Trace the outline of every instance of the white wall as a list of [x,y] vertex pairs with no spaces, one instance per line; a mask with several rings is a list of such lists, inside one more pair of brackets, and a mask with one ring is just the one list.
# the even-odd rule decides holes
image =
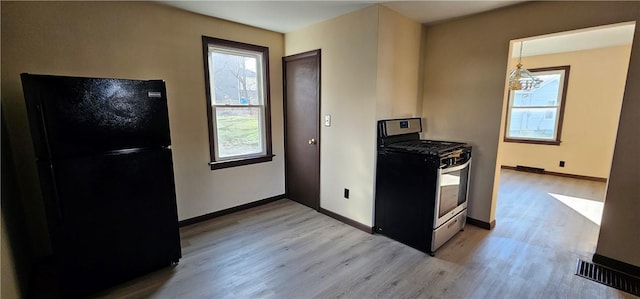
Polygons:
[[[284,36],[281,34],[178,10],[150,2],[10,2],[2,1],[2,35],[2,86],[1,95],[15,157],[21,190],[30,203],[27,213],[32,232],[41,232],[41,237],[33,242],[36,251],[42,251],[45,230],[37,180],[33,153],[19,75],[23,72],[98,77],[108,77],[138,79],[165,79],[167,87],[179,219],[183,220],[262,199],[284,194],[284,173],[282,79],[281,57],[284,53]],[[203,35],[261,45],[269,47],[272,130],[274,160],[270,162],[213,171],[208,166],[209,154],[203,61],[201,39]]]
[[[321,67],[321,115],[332,114],[332,127],[324,127],[321,123],[321,172],[320,203],[321,207],[368,226],[373,226],[373,214],[375,190],[376,120],[384,118],[418,115],[418,81],[421,25],[383,6],[375,5],[335,18],[285,35],[285,54],[290,55],[315,49],[322,48]],[[347,201],[343,197],[343,188],[350,188],[350,197]]]
[[[608,178],[617,130],[630,55],[631,45],[527,57],[522,58],[523,65],[529,69],[567,65],[571,66],[561,136],[561,142],[559,146],[507,142],[501,141],[501,165],[513,166],[520,165],[542,168],[549,171],[600,178]],[[518,58],[514,58],[509,69],[514,68]],[[566,161],[565,167],[559,167],[559,160]]]

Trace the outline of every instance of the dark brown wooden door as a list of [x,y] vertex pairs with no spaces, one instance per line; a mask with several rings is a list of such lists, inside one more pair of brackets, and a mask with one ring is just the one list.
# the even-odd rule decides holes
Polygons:
[[319,209],[320,165],[319,107],[320,91],[320,50],[312,51],[285,57],[283,59],[285,127],[285,162],[286,190],[288,198],[315,209]]

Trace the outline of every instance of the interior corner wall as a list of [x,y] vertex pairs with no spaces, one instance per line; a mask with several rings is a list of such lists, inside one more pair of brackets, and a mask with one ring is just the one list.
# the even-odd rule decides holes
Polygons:
[[[510,166],[521,165],[540,168],[554,172],[601,178],[608,178],[609,174],[626,80],[631,45],[559,53],[553,54],[523,57],[522,62],[527,69],[571,65],[562,125],[561,145],[549,145],[507,142],[501,140],[500,149],[502,157],[499,164]],[[559,167],[559,160],[566,161],[565,167]],[[512,63],[514,68],[517,58],[513,58]]]
[[[528,2],[432,26],[427,29],[424,56],[425,79],[423,109],[423,116],[426,120],[426,136],[431,138],[466,141],[473,145],[474,163],[472,167],[469,206],[469,217],[488,222],[495,220],[495,208],[498,183],[496,166],[504,97],[510,40],[596,26],[632,21],[640,22],[640,3],[603,1],[569,2],[549,2]],[[637,25],[635,34],[613,159],[597,251],[606,256],[640,266],[640,244],[637,233],[640,225],[637,177],[640,177],[638,163],[640,116],[640,58],[640,33]]]
[[420,116],[421,112],[417,110],[418,104],[423,99],[419,98],[420,73],[420,53],[422,25],[380,4],[379,9],[377,76],[377,93],[376,116],[377,120],[383,119]]
[[[282,85],[281,57],[284,53],[284,38],[282,34],[183,11],[152,2],[1,2],[1,96],[15,157],[21,191],[30,204],[27,215],[34,238],[32,245],[37,252],[45,255],[46,232],[43,209],[40,198],[33,151],[19,75],[23,72],[77,76],[140,79],[162,79],[166,81],[179,219],[186,219],[267,198],[284,194],[284,167]],[[201,35],[260,45],[269,47],[272,135],[274,159],[270,162],[212,171],[209,167],[209,149]]]
[[610,175],[608,182],[602,219],[596,253],[640,268],[640,186],[639,182],[640,174],[640,125],[640,2],[636,4],[635,8],[636,16],[636,25],[625,89]]
[[[291,55],[321,48],[321,105],[320,115],[331,114],[332,123],[329,128],[320,123],[320,207],[368,226],[373,226],[374,166],[376,145],[376,91],[378,20],[378,6],[374,5],[289,33],[285,34],[285,55]],[[343,196],[343,188],[350,188],[350,198],[345,200]]]

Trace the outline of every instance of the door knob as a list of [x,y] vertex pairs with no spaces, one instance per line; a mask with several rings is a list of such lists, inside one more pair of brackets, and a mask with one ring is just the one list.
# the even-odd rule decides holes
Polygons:
[[309,144],[311,145],[316,144],[316,140],[313,138],[309,140],[308,143]]

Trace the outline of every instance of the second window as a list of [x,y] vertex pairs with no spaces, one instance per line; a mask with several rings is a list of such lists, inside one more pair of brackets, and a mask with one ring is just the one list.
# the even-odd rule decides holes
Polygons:
[[531,73],[543,80],[541,86],[535,90],[527,91],[510,91],[505,137],[505,141],[510,142],[518,142],[559,145],[560,140],[569,72],[570,66],[562,66],[539,69],[530,69]]

